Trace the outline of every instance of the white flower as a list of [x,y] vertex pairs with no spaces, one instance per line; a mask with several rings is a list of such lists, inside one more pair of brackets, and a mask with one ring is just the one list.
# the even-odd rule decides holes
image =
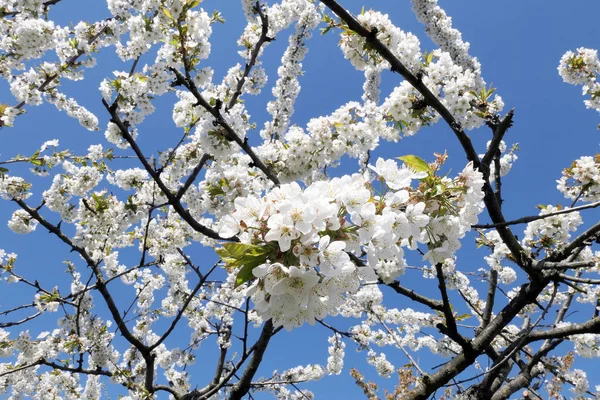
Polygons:
[[376,212],[376,208],[375,204],[371,202],[367,202],[361,206],[360,211],[356,210],[351,213],[352,222],[360,227],[358,231],[361,243],[368,243],[375,232],[377,228]]
[[327,276],[331,276],[336,274],[338,268],[341,268],[348,264],[350,257],[344,250],[346,245],[343,241],[336,241],[330,242],[330,237],[327,235],[321,238],[319,242],[319,259],[320,271]]
[[272,287],[271,294],[278,295],[289,294],[297,298],[300,303],[305,303],[307,300],[309,291],[321,280],[313,269],[305,270],[299,268],[295,266],[291,266],[287,271],[285,267],[282,268],[284,273],[288,276],[282,279]]
[[239,222],[231,215],[227,215],[220,219],[217,230],[220,236],[225,238],[229,238],[235,236],[240,230]]
[[16,210],[13,214],[11,219],[8,223],[8,227],[14,232],[18,234],[26,234],[34,231],[38,224],[38,221],[34,219],[24,210]]
[[410,186],[412,178],[422,178],[427,175],[418,174],[414,173],[406,167],[400,168],[394,160],[385,160],[382,158],[378,158],[375,168],[369,164],[369,167],[385,180],[387,186],[394,190],[398,190]]
[[303,234],[308,234],[312,229],[312,222],[315,220],[316,216],[314,209],[311,204],[306,203],[301,199],[297,199],[293,201],[285,201],[277,205],[277,207],[281,214],[288,216],[292,219],[295,228]]
[[59,141],[58,139],[54,139],[49,141],[44,142],[40,149],[40,153],[41,152],[45,151],[48,147],[58,147],[59,143]]
[[294,228],[294,221],[290,215],[276,214],[269,217],[267,224],[269,230],[265,236],[265,241],[277,241],[282,252],[289,250],[291,246],[291,241],[300,237],[300,232]]

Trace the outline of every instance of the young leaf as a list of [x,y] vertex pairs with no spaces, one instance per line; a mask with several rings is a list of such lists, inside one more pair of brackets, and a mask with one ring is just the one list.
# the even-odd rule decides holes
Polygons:
[[239,271],[236,277],[236,281],[234,287],[236,288],[245,283],[253,279],[254,277],[253,273],[252,272],[254,268],[259,265],[244,265]]
[[407,156],[396,157],[404,162],[406,166],[410,168],[416,172],[427,172],[429,175],[432,172],[430,166],[424,160],[417,156],[413,155],[405,155]]
[[276,250],[277,246],[268,245],[262,246],[238,243],[225,243],[222,248],[216,249],[217,253],[225,263],[226,268],[240,268],[236,278],[235,288],[246,282],[254,278],[252,271],[254,268],[265,263],[271,254]]
[[471,314],[462,314],[455,317],[456,322],[457,321],[462,321],[471,317]]
[[164,7],[163,6],[162,10],[165,15],[170,19],[172,20],[174,19],[172,15],[168,9]]

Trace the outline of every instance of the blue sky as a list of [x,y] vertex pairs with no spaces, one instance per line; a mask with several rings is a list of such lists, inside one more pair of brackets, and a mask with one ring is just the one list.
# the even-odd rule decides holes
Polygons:
[[[470,54],[480,59],[484,79],[497,88],[506,105],[506,109],[515,108],[515,123],[506,136],[507,144],[520,143],[519,159],[504,181],[504,210],[508,219],[537,213],[536,204],[568,203],[555,188],[561,171],[577,157],[598,153],[600,138],[597,128],[600,118],[597,112],[585,109],[580,88],[563,83],[556,70],[561,54],[579,47],[600,48],[600,39],[597,28],[597,17],[600,13],[600,2],[577,0],[570,3],[538,0],[499,2],[463,0],[459,1],[441,1],[441,5],[453,19],[453,24],[471,44]],[[301,79],[302,90],[297,103],[293,123],[304,126],[310,118],[328,114],[349,100],[361,100],[363,74],[354,70],[336,47],[339,36],[333,31],[324,36],[317,34],[308,42],[309,52],[304,63],[305,74]],[[88,132],[49,104],[38,107],[27,107],[27,114],[16,119],[15,127],[0,130],[0,161],[19,154],[30,155],[46,140],[60,138],[61,146],[82,153],[90,144],[101,143],[107,146],[102,132]],[[0,248],[19,254],[18,267],[21,273],[50,287],[62,281],[63,260],[74,257],[59,243],[41,230],[29,236],[15,236],[5,225],[16,206],[8,202],[0,202]],[[298,365],[312,363],[326,364],[328,332],[320,325],[278,334],[266,354],[265,368],[261,371],[266,377],[274,369],[282,370]],[[217,82],[233,64],[242,62],[237,53],[236,41],[243,29],[244,22],[238,1],[206,0],[202,6],[209,11],[219,8],[227,22],[214,28],[212,55],[205,65],[213,66]],[[440,123],[396,144],[386,144],[373,155],[390,157],[413,153],[427,160],[436,152],[448,151],[450,158],[447,167],[455,172],[463,168],[466,159],[450,129]],[[98,67],[87,71],[84,82],[64,82],[64,91],[97,114],[103,128],[109,119],[100,102],[98,84],[114,70],[129,70],[130,63],[124,64],[109,50],[98,56]],[[175,96],[166,96],[157,101],[158,111],[141,126],[140,143],[147,152],[176,143],[180,134],[171,121],[171,106]],[[346,368],[340,377],[330,377],[308,386],[321,398],[361,398],[361,392],[348,375],[348,368],[355,365],[369,376],[375,377],[364,363],[364,354],[356,355],[353,344],[347,343]],[[411,11],[409,1],[339,1],[356,14],[363,5],[389,14],[392,21],[403,30],[415,33],[421,40],[423,51],[434,48]],[[52,9],[50,16],[59,24],[109,17],[104,2],[99,0],[64,0]],[[274,83],[279,60],[287,44],[287,38],[283,35],[267,48],[263,58],[270,84]],[[473,244],[465,243],[458,260],[459,269],[473,272],[484,265],[485,250],[475,253]],[[268,89],[260,97],[246,97],[246,105],[260,128],[268,116],[264,108],[271,97]],[[13,286],[0,289],[0,309],[34,294]],[[196,367],[199,374],[212,373],[215,349],[208,344],[201,346],[208,362]],[[469,133],[481,153],[492,133],[485,127]],[[384,76],[382,96],[387,95],[402,79],[388,72]],[[423,282],[418,272],[405,276],[404,284],[435,287],[432,281]],[[15,103],[5,83],[0,83],[0,103]],[[388,358],[398,367],[408,362],[401,354],[393,351]],[[387,304],[396,307],[409,307],[405,299],[389,296]],[[426,365],[439,363],[426,350],[417,355]],[[349,161],[333,173],[342,174],[354,171],[355,161]],[[585,211],[584,221],[595,221],[598,211]],[[48,187],[50,180],[34,180],[40,191]],[[33,333],[43,329],[42,323],[29,326]],[[214,257],[210,253],[196,249],[198,256]],[[600,380],[589,373],[590,383],[600,384]],[[394,384],[391,380],[381,386],[391,388]],[[150,56],[140,62],[151,62]],[[201,375],[199,382],[209,379]]]

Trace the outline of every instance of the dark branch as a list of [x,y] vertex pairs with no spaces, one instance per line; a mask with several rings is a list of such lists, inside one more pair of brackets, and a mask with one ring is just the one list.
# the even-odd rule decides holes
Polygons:
[[267,37],[269,26],[268,15],[264,14],[258,0],[255,6],[256,11],[261,19],[261,34],[253,49],[249,60],[246,64],[243,76],[239,79],[234,93],[225,109],[225,112],[229,111],[237,102],[238,99],[242,92],[243,86],[258,58],[262,46],[274,39]]
[[252,380],[260,364],[271,337],[273,336],[274,331],[272,321],[268,320],[265,325],[257,342],[254,353],[248,365],[244,371],[239,381],[232,388],[229,400],[241,400],[243,396],[245,396],[251,388]]
[[191,228],[204,235],[213,239],[220,240],[239,241],[238,237],[230,238],[223,238],[218,233],[207,227],[201,224],[193,218],[189,211],[185,209],[181,203],[164,183],[157,172],[149,163],[130,133],[128,128],[120,118],[116,110],[116,101],[111,107],[103,98],[102,102],[111,116],[111,122],[116,124],[124,138],[129,144],[146,170],[158,186],[162,193],[166,196],[169,203],[180,216],[184,220],[189,224]]
[[514,109],[511,109],[498,125],[493,129],[493,137],[491,142],[486,153],[482,159],[481,164],[489,166],[493,158],[496,157],[499,150],[500,145],[505,133],[512,124],[514,113]]
[[229,124],[224,119],[219,107],[214,107],[209,104],[200,93],[192,80],[184,76],[177,69],[170,69],[177,76],[178,82],[181,82],[192,94],[196,99],[199,105],[203,107],[206,111],[214,117],[216,124],[222,127],[225,131],[225,138],[238,144],[241,149],[252,159],[253,164],[265,174],[269,180],[273,182],[276,186],[280,184],[279,180],[272,170],[264,164],[262,160],[258,157],[246,140],[242,140]]
[[528,216],[517,219],[496,224],[483,224],[473,225],[472,228],[487,229],[495,228],[532,222],[538,220],[547,218],[558,215],[566,214],[578,211],[589,209],[596,208],[600,206],[600,202],[597,202],[586,205],[562,210],[542,215],[532,216]]
[[[473,167],[481,171],[484,177],[484,201],[493,223],[504,223],[505,219],[488,180],[489,176],[489,167],[481,162],[470,139],[459,123],[450,112],[422,81],[419,77],[406,68],[387,46],[378,40],[375,34],[364,27],[335,0],[322,0],[323,4],[330,8],[350,29],[365,39],[368,44],[383,58],[391,65],[391,71],[398,73],[416,89],[423,97],[425,103],[434,109],[444,120],[458,139],[469,161],[473,163]],[[509,249],[516,263],[527,271],[530,261],[524,250],[509,228],[503,227],[497,229],[500,236]]]

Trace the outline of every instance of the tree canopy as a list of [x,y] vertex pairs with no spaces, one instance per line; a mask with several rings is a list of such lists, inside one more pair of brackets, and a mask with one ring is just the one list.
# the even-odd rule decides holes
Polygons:
[[[574,160],[560,166],[549,153],[538,156],[536,170],[520,177],[531,186],[550,174],[561,200],[549,199],[532,212],[525,199],[515,202],[514,170],[519,158],[519,138],[512,134],[529,115],[501,97],[503,90],[486,79],[485,67],[437,0],[411,0],[413,19],[423,26],[416,34],[406,31],[375,2],[354,10],[343,0],[242,0],[241,5],[197,0],[109,0],[100,3],[105,15],[79,17],[72,0],[0,0],[0,74],[5,80],[0,106],[0,139],[7,144],[0,157],[0,215],[6,214],[11,235],[0,244],[0,395],[13,399],[239,399],[246,398],[311,399],[319,396],[315,381],[324,380],[332,393],[351,393],[341,386],[352,383],[353,395],[374,399],[417,399],[600,398],[600,383],[587,359],[600,357],[600,226],[592,210],[600,206],[600,155],[584,147]],[[600,62],[596,49],[575,47],[556,59],[556,65],[538,65],[534,55],[523,68],[529,74],[558,65],[557,78],[582,90],[585,108],[600,111]],[[346,82],[343,86],[312,87],[312,101],[300,101],[309,48],[333,37],[353,75],[340,72],[333,55],[320,56],[317,68],[321,78]],[[538,141],[575,141],[597,126],[577,126],[566,138],[536,136]],[[336,105],[324,93],[333,89],[349,96]],[[553,113],[549,103],[546,118],[559,124],[570,117]],[[531,102],[543,93],[530,86],[521,93]],[[221,56],[230,49],[238,61],[227,67]],[[429,130],[436,133],[412,148],[410,142]],[[19,130],[30,119],[36,135]],[[238,36],[229,44],[218,34]],[[319,339],[327,351],[313,351]],[[35,109],[46,110],[36,121]],[[64,122],[63,114],[79,123]]]

